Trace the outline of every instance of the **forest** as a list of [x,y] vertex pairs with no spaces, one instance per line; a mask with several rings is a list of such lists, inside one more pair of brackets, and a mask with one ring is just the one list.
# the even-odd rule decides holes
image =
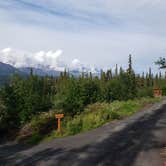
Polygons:
[[128,67],[126,70],[116,65],[115,72],[110,69],[106,71],[101,71],[100,76],[95,76],[91,73],[82,73],[79,77],[75,77],[71,75],[66,71],[62,72],[59,77],[47,77],[49,76],[41,77],[33,74],[33,69],[29,77],[23,78],[18,75],[13,75],[9,83],[5,84],[0,90],[0,132],[6,132],[10,131],[14,129],[19,129],[23,125],[31,121],[35,116],[39,115],[43,112],[48,112],[51,110],[56,110],[55,113],[64,113],[66,116],[73,117],[82,113],[88,105],[96,103],[111,103],[115,101],[125,101],[137,99],[144,97],[153,97],[153,88],[158,87],[162,89],[164,94],[166,94],[166,74],[164,77],[161,73],[154,75],[152,72],[150,67],[148,73],[136,74],[132,66],[132,58],[129,54]]

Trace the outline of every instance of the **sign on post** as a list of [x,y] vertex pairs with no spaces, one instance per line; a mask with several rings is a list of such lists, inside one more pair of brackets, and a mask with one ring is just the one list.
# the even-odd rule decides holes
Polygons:
[[61,118],[65,117],[64,116],[64,114],[56,114],[55,116],[57,120],[58,118],[58,128],[57,129],[59,133],[61,129]]
[[162,90],[159,88],[155,88],[154,87],[153,92],[154,97],[162,97]]

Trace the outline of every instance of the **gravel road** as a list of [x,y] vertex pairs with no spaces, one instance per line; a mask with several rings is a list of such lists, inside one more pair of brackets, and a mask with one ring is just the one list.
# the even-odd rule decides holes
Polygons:
[[42,143],[33,147],[29,147],[12,142],[0,145],[0,166],[13,166],[15,165],[22,166],[36,165],[43,166],[108,166],[164,166],[164,158],[161,153],[166,145],[166,99],[161,102],[152,106],[144,109],[132,116],[123,120],[111,122],[101,127],[91,131],[73,136],[57,139],[46,143]]

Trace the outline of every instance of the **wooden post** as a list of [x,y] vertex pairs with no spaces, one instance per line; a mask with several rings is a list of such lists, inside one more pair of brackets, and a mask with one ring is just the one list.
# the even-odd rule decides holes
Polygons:
[[64,114],[56,114],[55,116],[57,120],[58,118],[58,126],[57,131],[60,132],[61,130],[61,118],[65,117],[64,116]]
[[162,90],[159,88],[155,88],[154,87],[153,92],[154,97],[162,97]]
[[58,132],[60,132],[61,128],[61,121],[59,117],[58,120],[58,130],[57,128]]

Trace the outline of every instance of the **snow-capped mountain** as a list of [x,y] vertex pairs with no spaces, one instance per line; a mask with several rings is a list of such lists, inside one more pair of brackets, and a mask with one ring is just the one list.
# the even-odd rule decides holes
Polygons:
[[[60,73],[64,71],[65,70],[55,70],[51,68],[48,65],[47,67],[40,65],[35,66],[37,67],[21,67],[17,68],[9,64],[4,63],[0,62],[0,76],[9,76],[15,73],[19,74],[20,75],[29,75],[32,68],[35,75],[44,76],[51,76],[56,77],[60,75]],[[90,68],[82,66],[83,67],[76,68],[66,69],[71,75],[78,76],[82,73],[87,73],[91,72],[94,75],[98,75],[100,72],[101,71],[96,68]]]
[[88,73],[90,72],[95,75],[99,73],[100,72],[97,68],[86,65],[82,63],[78,59],[74,59],[70,62],[66,62],[60,58],[61,55],[63,51],[62,50],[52,51],[40,51],[35,53],[31,53],[13,49],[11,48],[6,48],[0,51],[0,62],[3,62],[4,64],[8,64],[20,71],[24,73],[29,74],[30,73],[30,69],[32,68],[35,75],[36,74],[42,76],[48,75],[51,76],[57,76],[66,69],[68,71],[72,74],[77,76],[81,73]]
[[0,62],[0,76],[3,77],[1,76],[11,75],[16,73],[22,75],[23,73],[18,69],[9,64],[7,64]]
[[40,76],[47,76],[45,75],[50,76],[56,77],[60,75],[60,71],[53,70],[49,69],[39,68],[23,67],[18,69],[20,70],[20,71],[25,73],[29,75],[31,71],[31,68],[33,70],[33,74]]
[[[57,70],[51,69],[48,65],[47,69],[45,66],[37,65],[37,67],[23,67],[17,68],[9,64],[4,63],[0,62],[0,85],[2,85],[6,82],[9,81],[10,77],[14,74],[18,74],[25,77],[29,75],[32,69],[34,74],[40,76],[50,76],[57,77],[59,76],[61,72],[65,71],[63,70]],[[76,77],[80,76],[83,73],[87,73],[91,72],[93,76],[99,76],[100,72],[101,71],[96,68],[90,68],[82,66],[83,67],[67,69],[65,70],[69,71],[70,75],[72,75]]]
[[8,64],[7,64],[0,62],[0,85],[2,85],[8,81],[9,81],[11,75],[16,74],[18,74],[22,76],[26,76],[26,74],[22,72],[18,69]]

